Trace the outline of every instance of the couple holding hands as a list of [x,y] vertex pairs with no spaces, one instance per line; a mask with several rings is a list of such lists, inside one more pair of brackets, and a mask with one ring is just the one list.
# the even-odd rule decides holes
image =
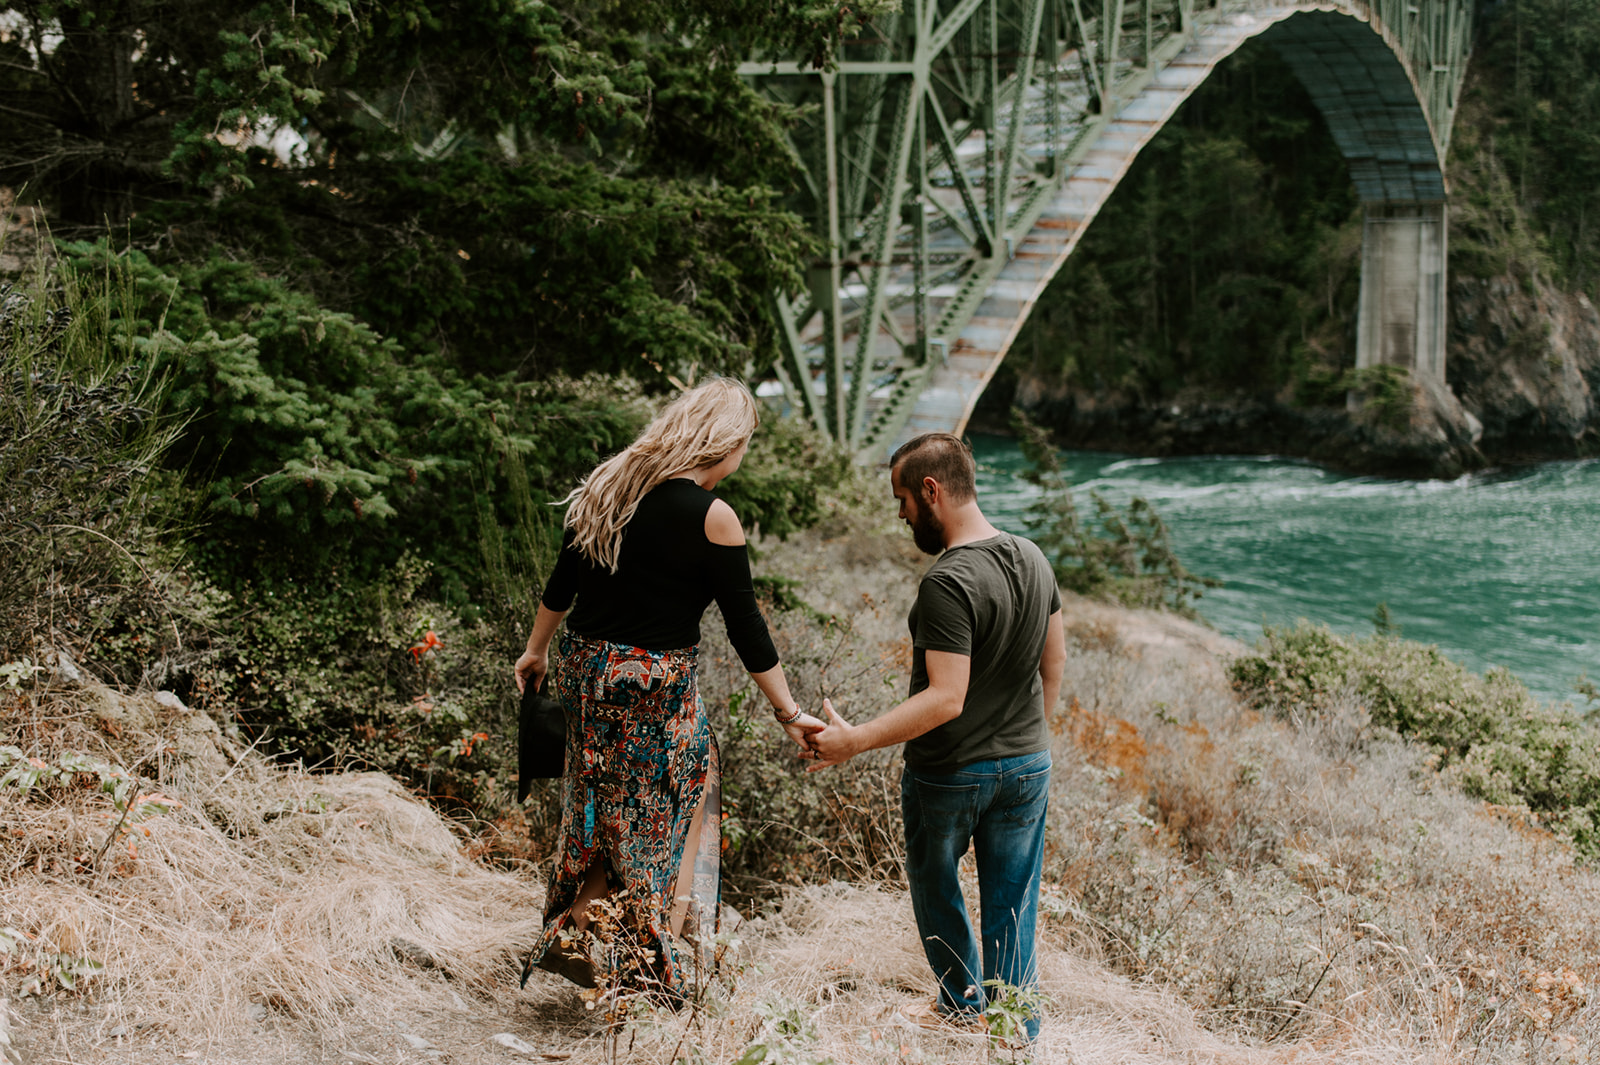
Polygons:
[[[822,721],[796,705],[754,596],[744,534],[735,512],[711,491],[739,468],[759,419],[755,398],[737,381],[717,377],[685,392],[667,406],[628,448],[599,465],[571,495],[561,553],[544,590],[526,650],[514,666],[518,687],[551,681],[568,723],[559,849],[547,891],[544,927],[527,963],[593,985],[596,965],[618,966],[614,979],[670,1000],[686,994],[716,931],[720,821],[717,748],[696,685],[700,616],[715,599],[736,652],[812,770],[835,766],[864,751],[905,743],[902,783],[907,878],[920,937],[939,985],[936,1012],[958,1022],[982,1013],[989,980],[1026,988],[1035,984],[1034,935],[1051,765],[1046,711],[1056,703],[1065,657],[1060,598],[1051,568],[1034,543],[995,529],[978,509],[971,452],[951,434],[921,435],[896,450],[889,469],[892,492],[920,550],[939,557],[922,579],[909,618],[914,662],[908,698],[874,720],[851,726],[824,700]],[[593,954],[586,945],[591,903],[610,897],[629,949]],[[981,894],[980,936],[975,937],[958,882],[957,862],[973,846]],[[550,671],[552,641],[560,668]]]

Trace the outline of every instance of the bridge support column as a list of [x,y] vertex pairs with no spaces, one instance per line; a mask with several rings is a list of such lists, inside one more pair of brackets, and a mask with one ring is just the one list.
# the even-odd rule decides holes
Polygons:
[[1393,203],[1376,202],[1365,204],[1357,341],[1357,368],[1384,364],[1404,367],[1415,376],[1426,376],[1442,383],[1445,373],[1446,297],[1446,205],[1442,202]]

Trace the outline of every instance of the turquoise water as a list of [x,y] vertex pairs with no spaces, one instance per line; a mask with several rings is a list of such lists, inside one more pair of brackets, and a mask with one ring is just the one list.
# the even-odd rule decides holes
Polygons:
[[[1146,459],[1087,452],[1065,452],[1065,459],[1081,513],[1088,513],[1088,490],[1096,490],[1121,507],[1137,494],[1148,499],[1168,524],[1177,554],[1191,570],[1226,582],[1200,600],[1200,613],[1222,633],[1253,643],[1264,625],[1287,625],[1302,617],[1345,633],[1370,634],[1375,605],[1386,602],[1404,637],[1428,643],[1480,673],[1491,666],[1506,666],[1542,700],[1576,700],[1571,685],[1581,672],[1600,683],[1600,461],[1555,463],[1440,481],[1399,481],[1341,475],[1307,463],[1265,457],[1192,457]],[[1015,475],[1025,464],[1012,440],[981,436],[973,440],[980,465],[980,500],[992,522],[1022,533],[1024,510],[1038,491]]]

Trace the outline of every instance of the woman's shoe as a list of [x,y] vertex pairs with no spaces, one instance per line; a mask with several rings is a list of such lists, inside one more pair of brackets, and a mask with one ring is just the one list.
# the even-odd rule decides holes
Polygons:
[[581,987],[590,988],[596,987],[595,970],[592,959],[585,954],[576,950],[571,953],[566,953],[559,944],[553,946],[538,963],[539,968],[565,978]]

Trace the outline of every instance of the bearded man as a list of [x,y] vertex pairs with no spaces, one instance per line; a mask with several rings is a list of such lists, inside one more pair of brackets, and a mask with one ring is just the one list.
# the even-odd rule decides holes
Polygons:
[[[908,699],[872,721],[852,727],[824,700],[829,727],[809,737],[816,770],[838,764],[866,750],[905,743],[901,793],[906,835],[906,873],[919,932],[940,989],[932,1010],[950,1021],[978,1020],[996,983],[1026,989],[1038,983],[1034,943],[1051,765],[1047,712],[1057,701],[1066,656],[1060,597],[1052,569],[1035,543],[992,527],[978,507],[972,453],[958,437],[939,432],[920,436],[900,447],[891,458],[890,486],[919,549],[938,558],[922,578],[908,621],[914,650]],[[980,895],[981,955],[963,899],[956,866],[970,846],[975,852]],[[1038,1037],[1039,1017],[1026,1021],[1028,1042]]]

